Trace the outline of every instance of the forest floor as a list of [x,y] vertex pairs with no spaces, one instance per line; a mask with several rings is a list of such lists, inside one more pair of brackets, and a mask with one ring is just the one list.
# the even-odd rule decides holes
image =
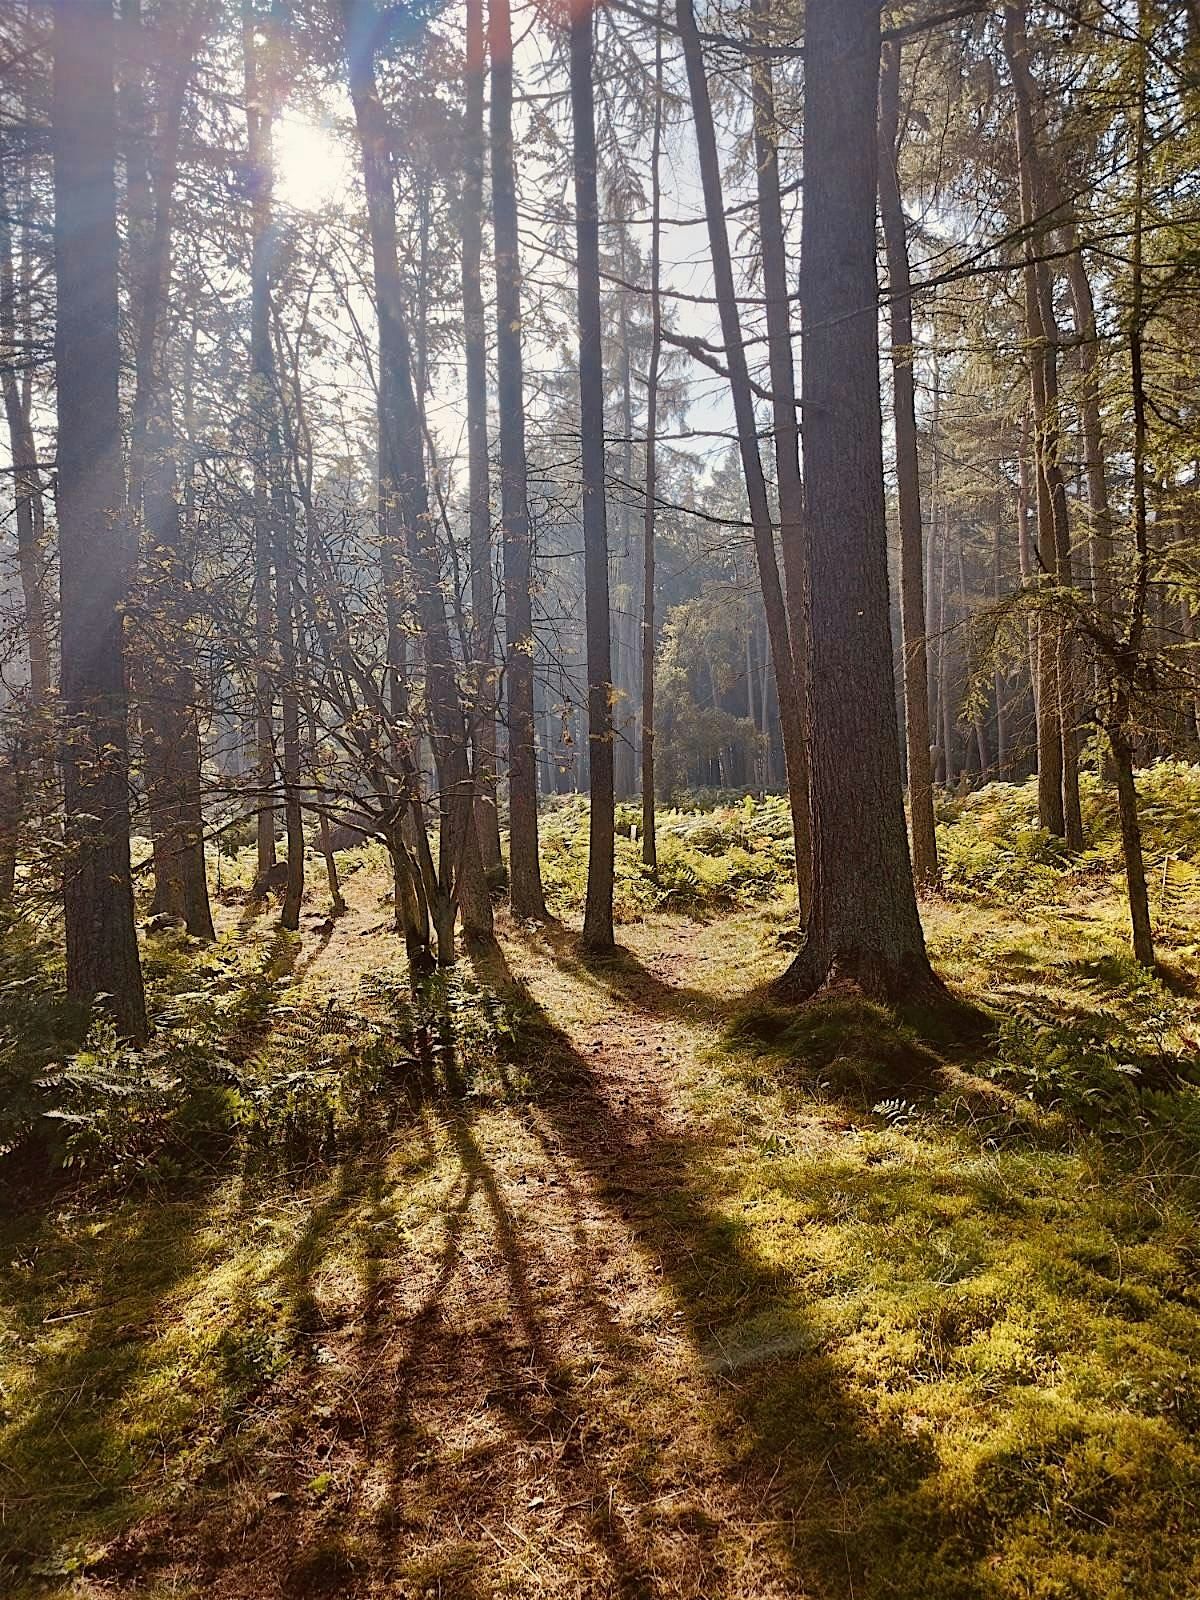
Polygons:
[[[745,997],[781,968],[794,909],[780,903],[703,922],[662,914],[622,929],[619,959],[588,969],[565,927],[501,928],[503,957],[464,979],[412,1053],[396,1058],[403,1108],[330,1163],[223,1165],[100,1198],[68,1189],[0,1225],[0,1587],[12,1596],[279,1597],[835,1597],[839,1600],[1162,1599],[1200,1593],[1200,1263],[1193,1182],[1176,1129],[1142,1120],[1117,1140],[1029,1097],[989,1060],[947,1060],[869,1006],[837,998],[797,1019]],[[1130,1007],[1175,1050],[1200,1015],[1183,969],[1150,991],[1131,978],[1113,908],[1089,892],[1036,912],[929,903],[926,923],[943,971],[986,1001],[1017,1008],[1032,996],[1072,1028]],[[349,879],[349,914],[287,938],[236,905],[224,913],[263,948],[285,1060],[300,1064],[343,1010],[383,1018],[403,947],[381,924],[384,880],[365,869]]]

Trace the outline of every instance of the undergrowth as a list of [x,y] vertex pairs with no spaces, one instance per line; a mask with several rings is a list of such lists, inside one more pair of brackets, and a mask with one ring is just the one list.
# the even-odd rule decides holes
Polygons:
[[[618,895],[634,960],[604,973],[573,965],[568,941],[525,929],[505,942],[529,992],[453,970],[414,994],[395,956],[339,927],[322,983],[302,974],[316,941],[242,926],[207,950],[174,933],[144,942],[154,1041],[139,1053],[66,1002],[55,947],[17,923],[0,947],[3,1161],[65,1165],[71,1180],[0,1217],[0,1590],[33,1600],[144,1593],[206,1594],[260,1542],[280,1567],[258,1572],[263,1593],[528,1593],[596,1551],[618,1550],[622,1575],[707,1596],[803,1592],[840,1600],[1170,1600],[1200,1591],[1200,1252],[1200,1140],[1195,963],[1200,917],[1187,878],[1200,839],[1198,770],[1160,767],[1140,776],[1163,972],[1148,975],[1129,958],[1112,819],[1102,792],[1085,784],[1089,852],[1072,861],[1036,832],[1032,789],[997,786],[945,805],[939,826],[948,891],[922,905],[932,957],[949,982],[998,1016],[996,1035],[969,1055],[848,994],[797,1011],[734,1001],[780,967],[795,921],[787,809],[778,800],[664,815],[657,881],[641,869],[634,810],[622,808]],[[544,819],[547,885],[560,912],[582,894],[586,813],[569,803]],[[616,1028],[655,1092],[617,1095],[602,1140],[590,1062]],[[365,924],[377,919],[387,871],[370,847],[347,857],[349,894]],[[742,1527],[713,1485],[744,1487],[751,1508]],[[786,1573],[780,1589],[754,1588],[765,1549]],[[195,1583],[170,1568],[184,1548]]]

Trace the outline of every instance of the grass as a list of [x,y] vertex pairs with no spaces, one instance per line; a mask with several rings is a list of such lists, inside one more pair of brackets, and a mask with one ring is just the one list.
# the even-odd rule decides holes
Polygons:
[[[257,1147],[145,1185],[98,1175],[0,1220],[0,1588],[18,1600],[144,1596],[816,1596],[839,1600],[1166,1600],[1200,1591],[1200,1303],[1193,951],[1200,926],[1181,887],[1158,912],[1165,976],[1146,977],[1129,962],[1117,881],[1105,863],[1052,863],[1053,893],[1040,898],[966,884],[923,907],[933,958],[954,984],[1005,1018],[997,1039],[971,1057],[948,1054],[877,1008],[843,996],[795,1014],[752,999],[784,962],[796,912],[784,897],[690,918],[667,906],[625,926],[623,958],[598,969],[580,965],[568,931],[502,928],[506,964],[456,978],[415,1031],[403,995],[400,941],[378,927],[385,876],[370,863],[347,880],[352,909],[332,934],[306,930],[286,951],[235,924],[219,987],[245,1062],[268,1083],[326,1056],[334,1073],[365,1040],[399,1091],[388,1117],[350,1101],[333,1144],[296,1161]],[[1024,805],[1019,791],[967,802],[942,827],[978,863],[997,809]],[[188,994],[194,957],[164,949],[156,993]],[[1165,796],[1150,851],[1190,862]]]

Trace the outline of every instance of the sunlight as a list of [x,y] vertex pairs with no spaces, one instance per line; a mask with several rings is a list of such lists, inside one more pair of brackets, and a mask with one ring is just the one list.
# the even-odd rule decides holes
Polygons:
[[349,173],[347,152],[327,122],[314,121],[290,111],[280,119],[275,131],[275,141],[278,197],[286,204],[301,210],[318,211],[339,193],[347,181]]

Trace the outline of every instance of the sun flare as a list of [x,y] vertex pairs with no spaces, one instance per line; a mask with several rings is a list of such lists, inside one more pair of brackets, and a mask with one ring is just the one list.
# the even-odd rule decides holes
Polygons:
[[347,182],[349,171],[347,154],[329,123],[310,119],[296,113],[288,113],[280,119],[276,129],[276,163],[278,196],[283,202],[300,210],[318,211],[336,197]]

